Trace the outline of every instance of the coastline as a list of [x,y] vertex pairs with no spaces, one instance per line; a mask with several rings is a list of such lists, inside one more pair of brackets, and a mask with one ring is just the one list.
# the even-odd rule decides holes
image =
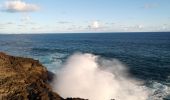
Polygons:
[[62,98],[59,94],[54,92],[48,82],[52,80],[52,73],[47,70],[38,60],[35,60],[31,58],[16,57],[8,55],[4,53],[0,52],[0,99],[5,100],[48,100],[83,100],[85,99],[75,98],[65,98],[67,99]]

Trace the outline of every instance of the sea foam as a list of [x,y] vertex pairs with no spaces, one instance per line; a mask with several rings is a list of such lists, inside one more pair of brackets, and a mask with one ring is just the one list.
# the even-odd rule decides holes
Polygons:
[[62,97],[66,98],[67,97],[78,97],[85,98],[91,100],[108,100],[112,99],[119,100],[145,100],[149,97],[149,93],[148,89],[144,86],[143,87],[143,82],[131,77],[128,73],[128,69],[119,61],[115,59],[109,60],[96,56],[92,54],[86,54],[76,53],[67,59],[67,61],[63,64],[61,69],[56,73],[56,77],[53,83],[53,87],[55,91],[59,93]]

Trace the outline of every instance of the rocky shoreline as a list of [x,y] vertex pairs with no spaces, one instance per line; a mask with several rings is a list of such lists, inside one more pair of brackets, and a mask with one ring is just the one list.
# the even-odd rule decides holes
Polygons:
[[16,57],[8,55],[4,53],[0,52],[0,100],[84,100],[86,99],[74,98],[67,98],[65,99],[61,97],[58,93],[53,92],[51,87],[49,84],[49,82],[52,78],[52,73],[49,73],[47,69],[37,60],[32,59],[30,58]]

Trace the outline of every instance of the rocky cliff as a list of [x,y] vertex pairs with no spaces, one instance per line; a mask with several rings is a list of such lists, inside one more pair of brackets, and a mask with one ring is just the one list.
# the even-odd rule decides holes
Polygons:
[[64,99],[61,97],[56,93],[52,91],[51,87],[48,83],[49,75],[47,70],[43,65],[39,63],[39,61],[31,59],[32,58],[26,58],[10,56],[0,52],[0,100],[82,100],[84,99],[74,98],[70,98]]

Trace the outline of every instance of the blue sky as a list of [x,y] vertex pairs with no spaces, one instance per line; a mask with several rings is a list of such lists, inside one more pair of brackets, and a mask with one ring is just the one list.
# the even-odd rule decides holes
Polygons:
[[133,32],[158,31],[170,31],[170,0],[0,0],[0,33],[54,33],[77,32]]

